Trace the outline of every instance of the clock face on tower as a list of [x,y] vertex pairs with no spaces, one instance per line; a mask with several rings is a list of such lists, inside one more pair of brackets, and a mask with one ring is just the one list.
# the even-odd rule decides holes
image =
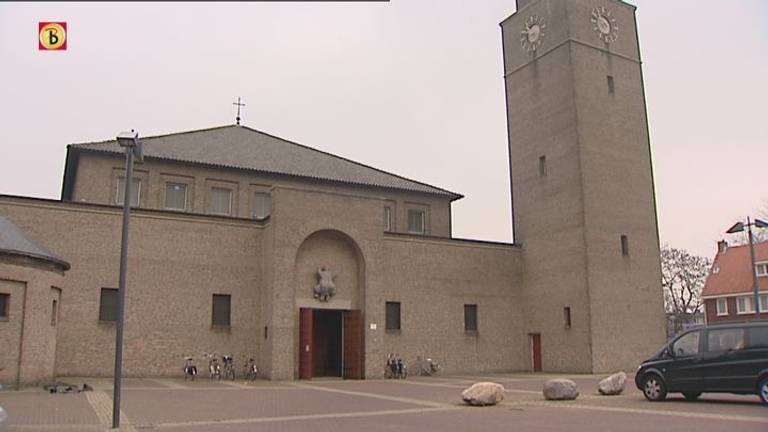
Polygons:
[[610,11],[604,7],[596,7],[592,10],[591,17],[591,21],[593,25],[593,29],[599,38],[607,43],[611,43],[617,40],[619,28],[615,18],[612,15]]
[[522,48],[528,52],[535,52],[542,43],[543,36],[544,38],[546,25],[543,18],[537,15],[532,15],[524,22],[524,29],[522,30],[520,39]]

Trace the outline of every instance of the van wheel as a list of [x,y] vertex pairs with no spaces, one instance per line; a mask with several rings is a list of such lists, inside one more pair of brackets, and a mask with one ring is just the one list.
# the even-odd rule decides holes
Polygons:
[[703,393],[699,392],[684,392],[683,395],[687,401],[693,401],[699,398],[699,396]]
[[763,404],[768,405],[768,377],[765,377],[758,385],[758,393]]
[[667,392],[666,387],[664,382],[658,375],[654,374],[649,374],[643,379],[643,383],[642,387],[644,396],[650,401],[663,401],[666,397]]

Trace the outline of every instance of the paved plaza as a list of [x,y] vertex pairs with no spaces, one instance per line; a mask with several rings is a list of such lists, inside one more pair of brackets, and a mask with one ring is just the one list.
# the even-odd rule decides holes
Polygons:
[[[630,381],[621,396],[599,396],[596,390],[600,376],[565,375],[578,383],[581,394],[577,400],[565,402],[546,402],[541,395],[542,383],[555,375],[527,374],[495,374],[488,376],[443,376],[402,380],[372,380],[358,381],[324,380],[288,382],[213,382],[203,378],[193,382],[170,379],[127,379],[123,386],[121,430],[128,431],[310,431],[459,431],[482,430],[555,431],[559,430],[638,431],[768,431],[768,408],[762,407],[756,396],[705,394],[697,402],[688,402],[676,394],[664,403],[648,403]],[[49,394],[38,388],[0,392],[0,405],[9,413],[9,431],[102,431],[110,428],[112,404],[110,379],[67,379],[71,383],[90,383],[95,391],[76,394]],[[474,382],[483,380],[498,382],[507,388],[505,400],[496,407],[467,407],[460,401],[460,392]]]

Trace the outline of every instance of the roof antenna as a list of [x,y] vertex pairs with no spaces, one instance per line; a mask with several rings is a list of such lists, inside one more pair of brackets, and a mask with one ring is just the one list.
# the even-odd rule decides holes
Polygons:
[[240,97],[237,98],[237,102],[232,102],[234,103],[232,104],[237,106],[237,108],[236,124],[239,125],[240,125],[240,119],[241,121],[240,112],[240,108],[247,105],[243,104],[245,103],[241,103],[241,99]]

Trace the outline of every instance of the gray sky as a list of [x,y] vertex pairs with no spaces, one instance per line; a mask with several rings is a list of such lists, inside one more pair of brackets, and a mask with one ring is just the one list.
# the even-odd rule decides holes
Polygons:
[[[144,136],[234,123],[233,99],[244,97],[244,125],[467,195],[454,204],[454,237],[509,241],[511,237],[505,111],[499,22],[515,10],[515,0],[402,0],[389,3],[116,4],[0,4],[0,193],[50,198],[59,198],[67,143],[109,139],[122,130],[135,128]],[[768,200],[768,123],[765,106],[768,96],[768,0],[635,0],[642,49],[662,242],[712,257],[716,240],[737,218],[752,214]],[[46,20],[67,20],[69,33],[67,52],[38,52],[37,22]]]

